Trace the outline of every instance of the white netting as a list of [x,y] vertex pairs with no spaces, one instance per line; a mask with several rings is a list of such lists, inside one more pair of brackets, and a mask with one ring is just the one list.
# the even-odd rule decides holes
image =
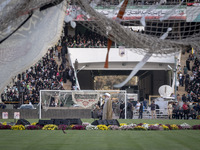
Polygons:
[[[119,118],[120,112],[120,104],[124,104],[124,110],[125,116],[126,104],[126,91],[122,90],[121,91],[117,90],[82,90],[78,91],[60,90],[41,90],[40,93],[40,101],[41,107],[44,111],[48,111],[50,109],[69,109],[67,108],[74,109],[92,109],[90,110],[96,113],[100,111],[102,111],[105,97],[105,93],[109,93],[111,96],[113,111],[113,118]],[[40,117],[41,115],[41,110],[40,112]],[[96,107],[98,104],[98,110],[97,107]]]
[[[43,11],[39,11],[38,7],[51,2],[50,0],[36,1],[29,1],[29,2],[22,0],[16,2],[16,5],[21,5],[22,2],[27,5],[21,10],[17,7],[13,10],[8,8],[16,6],[9,0],[5,0],[0,3],[1,14],[0,21],[1,25],[0,36],[0,42],[4,39],[14,31],[30,14],[26,15],[18,16],[20,13],[28,11],[29,13],[29,10],[33,12],[32,16],[15,32],[8,38],[1,43],[0,48],[0,71],[1,69],[0,78],[0,91],[2,91],[10,79],[18,73],[28,68],[39,60],[47,51],[49,47],[53,46],[57,43],[60,38],[63,28],[63,23],[65,15],[65,11],[62,11],[66,9],[66,4],[62,3],[56,6],[47,9]],[[4,30],[6,30],[10,25],[10,30],[5,33]],[[7,8],[8,11],[3,10]],[[22,17],[24,19],[19,19]],[[6,2],[8,3],[6,6]]]
[[[72,6],[72,10],[68,15],[74,18],[86,27],[110,39],[120,45],[132,48],[140,48],[131,50],[137,53],[151,53],[156,54],[159,56],[163,56],[167,54],[173,54],[182,50],[186,50],[192,47],[199,52],[200,44],[199,40],[200,36],[200,21],[199,17],[200,13],[200,6],[187,6],[185,2],[183,1],[179,3],[170,3],[161,1],[158,2],[154,1],[151,3],[147,3],[148,1],[142,1],[146,3],[143,5],[142,2],[138,5],[139,2],[133,1],[130,0],[126,8],[126,11],[122,19],[116,19],[117,13],[119,11],[120,5],[112,5],[116,1],[97,1],[97,3],[89,3],[92,1],[86,0],[74,0],[74,5]],[[129,27],[138,27],[138,26],[142,27],[143,25],[144,30],[136,32],[131,31]]]

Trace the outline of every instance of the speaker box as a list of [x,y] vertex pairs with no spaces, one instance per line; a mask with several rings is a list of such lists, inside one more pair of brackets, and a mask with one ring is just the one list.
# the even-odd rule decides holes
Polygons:
[[115,125],[120,126],[120,125],[118,121],[119,120],[114,119],[112,120],[107,120],[108,125]]
[[30,125],[30,122],[24,119],[19,119],[16,124],[17,125],[21,125],[25,126],[26,125]]
[[50,119],[53,120],[53,124],[58,125],[70,125],[70,120],[64,119]]
[[42,126],[49,124],[53,124],[53,120],[39,120],[38,124]]
[[96,121],[92,122],[92,125],[101,125],[99,124],[106,125],[107,127],[108,123],[107,120],[94,120]]
[[66,120],[70,122],[70,125],[73,125],[71,124],[76,125],[82,125],[82,122],[80,118],[67,118]]
[[119,120],[114,119],[112,120],[96,120],[90,124],[95,125],[100,125],[100,124],[108,126],[109,125],[115,125],[120,126],[119,122],[117,121]]

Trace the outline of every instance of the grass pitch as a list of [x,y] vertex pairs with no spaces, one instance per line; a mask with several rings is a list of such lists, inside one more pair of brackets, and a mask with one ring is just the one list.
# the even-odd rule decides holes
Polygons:
[[[66,149],[71,150],[130,150],[178,150],[199,150],[200,146],[199,137],[200,139],[200,130],[182,130],[160,131],[103,131],[71,130],[67,130],[65,135],[61,130],[50,131],[38,130],[24,130],[20,131],[8,130],[0,130],[0,149],[3,150],[40,150],[62,150]],[[147,123],[151,124],[155,123],[170,124],[176,124],[187,123],[191,125],[200,124],[200,120],[139,120],[135,119],[133,120],[119,120],[120,123]],[[92,119],[82,119],[83,122],[92,122]],[[31,122],[35,122],[39,120],[29,120]],[[0,120],[2,122],[7,120]]]

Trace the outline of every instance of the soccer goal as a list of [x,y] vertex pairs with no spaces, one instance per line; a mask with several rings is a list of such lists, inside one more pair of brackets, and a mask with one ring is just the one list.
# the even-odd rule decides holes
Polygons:
[[62,111],[66,110],[66,109],[74,111],[82,109],[83,111],[86,110],[90,109],[91,111],[91,118],[95,118],[100,119],[104,102],[105,97],[104,93],[108,93],[111,95],[113,115],[113,119],[119,119],[120,117],[126,119],[126,107],[127,103],[126,99],[127,95],[125,90],[75,90],[40,90],[40,94],[39,113],[39,119],[44,118],[44,117],[42,113],[53,113],[48,116],[54,116],[53,112],[54,113],[60,111],[61,118],[62,116]]

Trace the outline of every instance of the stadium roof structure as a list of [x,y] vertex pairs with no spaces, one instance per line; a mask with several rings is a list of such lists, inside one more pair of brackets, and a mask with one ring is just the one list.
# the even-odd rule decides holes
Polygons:
[[[78,62],[78,69],[80,69],[84,66],[83,70],[132,70],[136,65],[138,63],[143,59],[143,55],[140,55],[131,51],[130,49],[126,48],[121,49],[119,48],[111,48],[109,56],[109,68],[104,68],[104,66],[106,55],[107,49],[105,48],[68,48],[71,60],[71,61],[74,65],[76,58]],[[141,69],[142,70],[169,70],[168,65],[173,66],[171,67],[175,66],[175,60],[174,56],[169,55],[168,57],[150,57],[150,58],[147,62]],[[180,58],[181,54],[180,53],[176,56],[180,61]]]

